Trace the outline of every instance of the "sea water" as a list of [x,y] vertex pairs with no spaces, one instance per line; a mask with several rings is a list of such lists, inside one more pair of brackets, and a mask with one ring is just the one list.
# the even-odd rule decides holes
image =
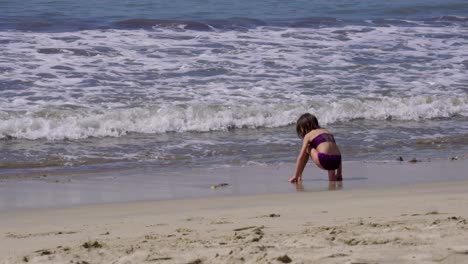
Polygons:
[[358,1],[280,1],[276,0],[252,1],[184,1],[180,0],[90,1],[0,0],[0,175],[40,170],[57,170],[118,169],[138,167],[173,170],[183,167],[233,167],[294,162],[301,143],[296,134],[294,124],[301,113],[315,113],[321,125],[333,131],[346,161],[412,159],[446,159],[466,156],[468,149],[468,3],[464,0]]

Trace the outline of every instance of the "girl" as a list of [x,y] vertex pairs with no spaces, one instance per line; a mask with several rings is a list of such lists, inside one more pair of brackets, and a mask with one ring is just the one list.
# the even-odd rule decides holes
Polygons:
[[301,150],[297,158],[295,172],[294,176],[289,179],[290,183],[302,181],[302,174],[309,157],[310,156],[316,165],[320,168],[328,171],[329,181],[342,181],[342,169],[341,154],[332,134],[326,129],[324,129],[319,126],[317,118],[313,114],[305,113],[297,120],[296,129],[298,135],[303,141]]

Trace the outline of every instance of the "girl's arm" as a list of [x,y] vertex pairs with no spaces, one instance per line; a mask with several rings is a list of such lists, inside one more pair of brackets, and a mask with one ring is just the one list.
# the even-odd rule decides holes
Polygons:
[[305,167],[307,163],[309,158],[309,154],[307,153],[307,149],[309,146],[310,138],[307,134],[304,138],[303,142],[302,147],[296,161],[296,164],[294,176],[289,179],[289,182],[297,182],[302,180],[302,174]]

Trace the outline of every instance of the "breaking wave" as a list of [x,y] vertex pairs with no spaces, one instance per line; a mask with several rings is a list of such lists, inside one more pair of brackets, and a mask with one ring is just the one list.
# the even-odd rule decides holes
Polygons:
[[239,128],[254,129],[267,127],[271,128],[292,125],[301,113],[308,112],[315,114],[323,125],[360,119],[389,121],[390,120],[410,120],[414,121],[441,118],[450,118],[456,116],[468,117],[468,97],[432,96],[415,96],[396,98],[389,97],[375,98],[358,98],[322,99],[317,97],[313,99],[295,103],[264,104],[248,105],[208,105],[201,104],[191,105],[169,105],[161,106],[95,110],[87,109],[46,109],[34,112],[0,112],[0,138],[7,139],[17,138],[34,140],[39,139],[57,140],[66,139],[80,139],[92,137],[118,137],[133,133],[148,133],[224,131]]

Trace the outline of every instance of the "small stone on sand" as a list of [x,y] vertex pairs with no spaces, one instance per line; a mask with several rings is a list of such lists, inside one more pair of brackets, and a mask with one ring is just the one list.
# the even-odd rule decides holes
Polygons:
[[82,247],[87,249],[96,248],[102,248],[102,244],[101,244],[97,241],[93,241],[95,242],[84,242],[86,243],[82,244]]
[[191,261],[186,264],[201,264],[202,262],[202,260],[201,259],[198,259]]
[[283,263],[288,263],[292,262],[292,260],[288,255],[285,255],[278,257],[277,260]]
[[256,228],[256,226],[249,226],[247,227],[239,228],[232,230],[235,231],[243,231],[244,230]]
[[454,246],[456,247],[452,247],[452,249],[455,253],[460,254],[468,254],[468,246]]

